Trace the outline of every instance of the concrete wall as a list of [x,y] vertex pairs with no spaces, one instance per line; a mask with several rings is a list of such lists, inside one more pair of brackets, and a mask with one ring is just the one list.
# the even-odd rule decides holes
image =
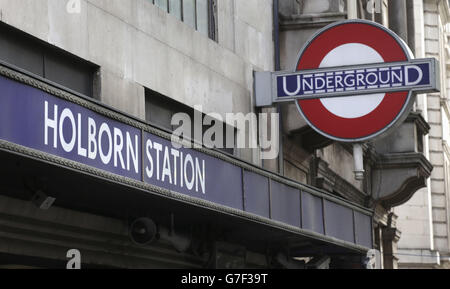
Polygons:
[[281,70],[288,70],[293,71],[296,67],[298,59],[298,54],[308,40],[317,32],[318,28],[307,28],[299,31],[293,30],[287,30],[280,34],[280,43],[281,65]]
[[202,105],[204,112],[217,112],[223,114],[227,112],[249,112],[253,110],[253,70],[274,70],[274,49],[272,35],[272,0],[236,0],[218,1],[218,43],[212,40],[152,4],[147,0],[81,0],[81,14],[67,14],[65,0],[0,0],[0,20],[4,22],[100,66],[101,70],[101,92],[99,97],[101,101],[118,109],[143,119],[145,115],[145,105],[144,86],[190,106]]
[[[145,118],[145,86],[189,106],[202,105],[204,113],[215,112],[222,114],[233,112],[247,113],[254,110],[253,89],[253,70],[274,71],[273,14],[273,0],[217,0],[218,26],[217,41],[212,40],[155,6],[148,0],[81,0],[81,13],[69,14],[66,9],[67,0],[0,0],[0,21],[10,25],[53,45],[100,66],[101,91],[96,97],[104,103],[141,119]],[[11,214],[11,223],[25,231],[18,237],[13,238],[0,229],[0,249],[4,252],[59,259],[65,259],[66,245],[82,249],[87,248],[94,252],[87,257],[120,267],[163,267],[188,268],[200,266],[197,261],[175,253],[165,243],[155,250],[147,249],[138,253],[142,258],[132,263],[136,256],[123,257],[129,253],[126,248],[135,249],[130,243],[127,234],[127,224],[123,221],[56,208],[50,213],[36,210],[31,203],[0,197],[0,214]],[[30,227],[36,231],[47,230],[57,238],[64,234],[57,229],[81,231],[65,243],[39,238],[30,238],[25,232]],[[109,259],[108,252],[103,252],[101,239],[105,233],[119,240],[118,249],[107,248],[103,250],[123,250],[116,259]],[[170,264],[144,259],[159,254],[156,250],[160,250],[170,258],[180,260]],[[260,161],[255,151],[242,151],[239,156],[254,163]],[[83,243],[95,238],[99,245],[95,249]],[[38,219],[42,226],[29,226]],[[87,236],[94,231],[96,236]]]

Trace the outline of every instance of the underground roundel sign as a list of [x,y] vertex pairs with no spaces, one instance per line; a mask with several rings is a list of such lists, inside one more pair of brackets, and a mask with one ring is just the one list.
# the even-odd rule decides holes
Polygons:
[[256,77],[256,87],[257,103],[261,101],[261,82],[270,83],[271,102],[295,101],[300,112],[310,126],[322,135],[338,141],[351,142],[365,141],[385,134],[392,128],[399,124],[407,117],[415,98],[415,93],[436,91],[439,86],[437,74],[438,65],[434,59],[414,59],[409,49],[401,39],[391,31],[376,23],[362,20],[349,20],[330,25],[316,33],[300,52],[294,71],[270,73],[270,79],[263,74]]

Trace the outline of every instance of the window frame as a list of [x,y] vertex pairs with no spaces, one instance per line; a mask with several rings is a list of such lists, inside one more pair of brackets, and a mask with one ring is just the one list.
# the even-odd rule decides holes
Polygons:
[[[207,27],[208,31],[206,35],[198,30],[198,10],[197,12],[198,7],[197,0],[193,0],[194,2],[194,25],[193,29],[202,34],[206,36],[212,40],[217,41],[217,19],[216,21],[217,15],[217,0],[207,0]],[[185,23],[184,6],[184,0],[177,0],[181,2],[180,3],[180,18],[171,13],[171,9],[170,0],[165,0],[167,4],[165,10],[157,5],[156,0],[150,0],[151,3],[159,9],[163,10],[167,13],[172,15],[187,25],[190,26],[189,24]]]
[[[0,52],[0,64],[25,74],[63,90],[76,95],[91,99],[99,100],[100,96],[101,83],[100,74],[100,66],[40,39],[17,28],[6,23],[0,22],[0,45],[6,45],[2,48],[3,56]],[[14,54],[4,57],[12,47],[19,49],[23,49],[19,58]],[[33,63],[30,62],[26,65],[16,60],[25,58],[30,56]],[[57,77],[61,70],[65,70],[64,77]]]
[[[155,127],[168,133],[172,133],[179,127],[168,123],[164,124],[161,120],[156,119],[152,114],[152,109],[156,109],[161,108],[168,111],[170,114],[170,119],[172,119],[173,115],[177,113],[184,113],[190,116],[191,120],[194,120],[195,109],[183,103],[177,101],[154,90],[144,87],[145,91],[145,122]],[[224,135],[223,142],[224,148],[212,148],[215,150],[237,157],[238,151],[236,146],[237,136],[237,129],[228,125],[226,122],[222,121],[223,131]],[[206,130],[213,126],[213,124],[209,126],[202,125],[202,131],[201,140],[195,140],[194,125],[191,126],[191,132],[190,141],[192,142],[196,141],[201,142],[203,147],[207,148],[203,142],[203,137]],[[231,128],[233,129],[234,148],[227,148],[226,143],[227,129]],[[202,124],[207,116],[203,111],[202,114]],[[213,119],[213,123],[220,121],[220,120]]]

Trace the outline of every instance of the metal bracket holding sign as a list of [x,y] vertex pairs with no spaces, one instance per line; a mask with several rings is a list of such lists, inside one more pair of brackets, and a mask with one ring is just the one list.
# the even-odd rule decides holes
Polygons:
[[[320,134],[335,141],[355,143],[354,151],[362,154],[361,143],[379,138],[386,135],[401,124],[405,120],[411,109],[417,93],[438,92],[440,87],[439,64],[436,59],[415,59],[403,40],[387,28],[375,22],[364,20],[347,20],[329,25],[317,32],[300,51],[296,65],[292,72],[255,72],[255,84],[256,106],[263,107],[282,102],[295,102],[300,113],[309,125]],[[355,175],[361,180],[363,164],[355,164]],[[362,160],[362,156],[355,155],[355,159]]]

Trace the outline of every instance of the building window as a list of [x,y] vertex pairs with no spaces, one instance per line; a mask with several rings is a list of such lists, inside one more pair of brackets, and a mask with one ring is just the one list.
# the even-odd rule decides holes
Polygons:
[[[171,132],[177,129],[177,126],[172,126],[171,121],[173,116],[177,113],[185,113],[189,115],[192,121],[194,121],[194,109],[188,106],[149,89],[145,89],[145,109],[146,121],[153,125]],[[229,154],[233,155],[235,151],[234,148],[226,148],[226,133],[228,125],[222,123],[224,132],[223,147],[218,149]],[[202,136],[211,126],[202,125]],[[194,123],[191,126],[191,137],[194,138]],[[236,139],[236,129],[233,129],[234,133],[234,139]],[[202,120],[207,116],[203,113]],[[202,140],[198,140],[196,141],[202,142]]]
[[89,97],[94,97],[94,80],[99,67],[91,63],[66,52],[5,24],[0,24],[0,61],[7,65],[11,65],[62,86],[73,91]]
[[149,0],[156,6],[165,11],[171,14],[181,21],[190,26],[194,29],[214,40],[217,40],[217,9],[216,0]]

